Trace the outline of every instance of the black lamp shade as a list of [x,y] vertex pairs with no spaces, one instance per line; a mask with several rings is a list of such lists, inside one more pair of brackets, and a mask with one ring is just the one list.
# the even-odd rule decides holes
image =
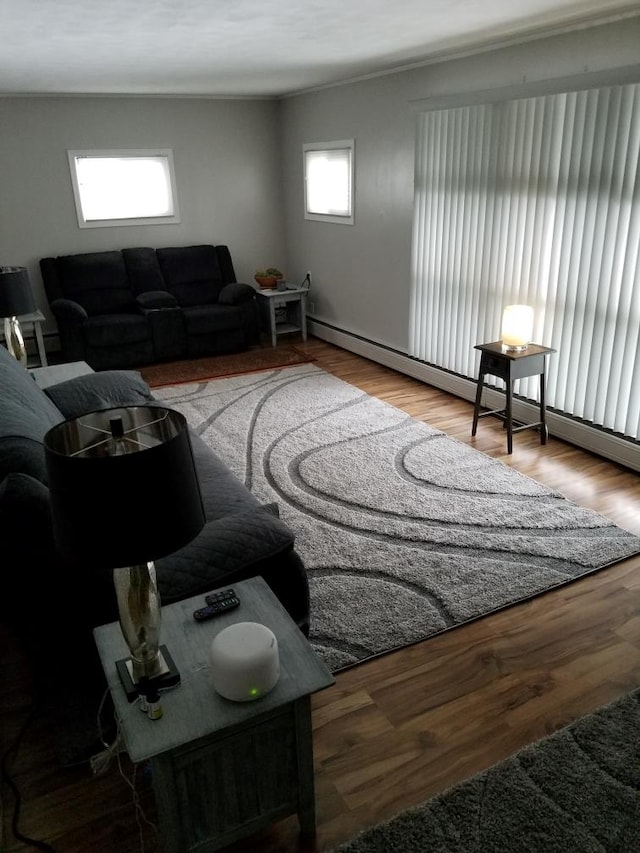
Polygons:
[[145,563],[174,552],[192,540],[202,528],[205,518],[186,419],[178,411],[156,406],[137,406],[99,411],[59,424],[48,431],[44,440],[55,538],[59,553],[75,561],[83,560],[90,569],[117,568]]
[[31,313],[37,310],[31,289],[26,268],[5,266],[0,268],[0,317],[12,317]]

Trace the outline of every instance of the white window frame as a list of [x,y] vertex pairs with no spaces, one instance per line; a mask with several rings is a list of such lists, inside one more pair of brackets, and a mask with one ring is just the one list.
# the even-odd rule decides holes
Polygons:
[[[180,223],[180,218],[176,187],[175,173],[172,149],[162,148],[158,149],[114,149],[68,150],[68,159],[79,228],[94,228],[103,227],[171,224]],[[158,159],[162,160],[169,183],[169,187],[171,195],[172,213],[166,215],[101,219],[86,219],[83,211],[81,193],[76,166],[77,160],[89,157],[123,159]]]
[[[304,219],[346,225],[353,225],[355,220],[354,210],[355,206],[355,144],[353,139],[346,139],[327,142],[303,143],[304,198]],[[309,209],[308,186],[307,153],[311,151],[317,152],[341,150],[341,149],[349,151],[349,173],[348,178],[349,210],[348,214],[326,213],[315,212]]]

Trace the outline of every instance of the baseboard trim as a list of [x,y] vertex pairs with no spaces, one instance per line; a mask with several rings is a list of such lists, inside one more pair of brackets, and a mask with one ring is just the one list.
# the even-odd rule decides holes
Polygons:
[[[363,357],[462,398],[471,401],[475,399],[476,383],[472,381],[410,358],[407,354],[397,351],[320,321],[309,318],[308,323],[310,334]],[[547,419],[550,434],[640,473],[640,445],[548,410]],[[516,399],[513,408],[515,417],[525,423],[538,420],[539,414],[536,406]],[[495,409],[503,405],[504,395],[485,388],[482,404]]]

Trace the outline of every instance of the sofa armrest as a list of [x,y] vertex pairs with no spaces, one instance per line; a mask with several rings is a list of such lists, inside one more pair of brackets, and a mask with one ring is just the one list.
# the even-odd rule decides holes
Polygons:
[[[33,627],[44,610],[43,600],[52,601],[47,589],[56,584],[52,580],[60,577],[60,562],[56,552],[52,525],[48,487],[35,478],[21,472],[12,472],[0,482],[0,533],[3,545],[3,562],[14,570],[3,573],[3,594],[0,601],[1,616],[10,620],[17,619],[22,629]],[[23,536],[16,535],[17,530],[26,530]]]
[[219,295],[219,304],[228,305],[237,305],[256,299],[256,290],[248,284],[236,282],[225,284]]
[[294,547],[294,535],[287,525],[267,509],[260,508],[238,511],[207,522],[195,539],[173,554],[155,561],[163,601],[176,601],[193,594],[193,588],[209,583],[212,589],[216,584],[214,579],[219,579],[219,583],[224,583],[226,578],[250,577],[256,574],[255,568],[264,561],[274,557],[282,560]]
[[56,299],[51,304],[51,309],[57,321],[66,325],[78,325],[83,323],[88,319],[88,315],[85,309],[78,303],[72,300],[66,299]]
[[137,304],[143,311],[156,310],[167,308],[174,308],[178,307],[178,303],[175,297],[168,291],[147,291],[138,295],[136,299]]
[[73,378],[43,389],[47,395],[57,407],[65,419],[72,420],[88,412],[125,406],[148,405],[153,398],[148,385],[137,371],[117,370],[106,370]]
[[306,636],[309,630],[309,591],[307,575],[304,565],[294,549],[294,534],[269,505],[247,510],[241,510],[207,522],[202,530],[192,542],[173,554],[155,561],[159,588],[164,603],[170,603],[260,574]]

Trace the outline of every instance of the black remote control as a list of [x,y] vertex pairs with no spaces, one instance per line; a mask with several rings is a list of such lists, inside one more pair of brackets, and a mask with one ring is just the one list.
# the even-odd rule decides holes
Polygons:
[[233,599],[239,602],[233,588],[227,588],[229,589],[220,590],[206,595],[205,600],[207,605],[213,605],[219,602],[225,601],[229,599]]
[[193,616],[196,621],[204,621],[212,618],[220,614],[239,606],[240,602],[232,588],[215,593],[208,594],[205,598],[208,606],[194,611]]

